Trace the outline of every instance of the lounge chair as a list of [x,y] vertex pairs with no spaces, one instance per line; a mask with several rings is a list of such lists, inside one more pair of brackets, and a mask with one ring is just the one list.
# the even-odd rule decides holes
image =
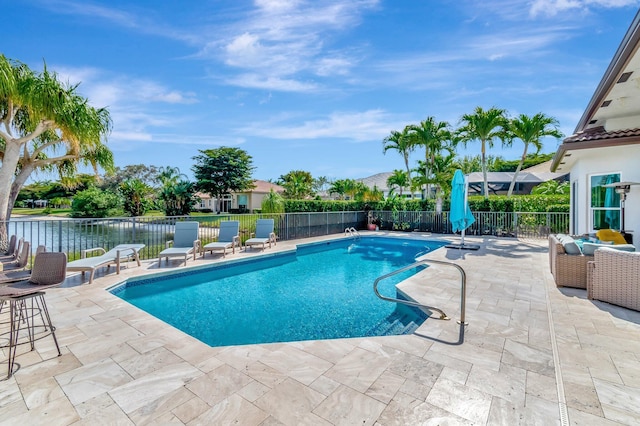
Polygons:
[[164,257],[168,263],[170,257],[179,257],[184,258],[185,266],[189,255],[193,255],[194,261],[200,246],[199,233],[199,223],[195,221],[187,221],[185,222],[176,222],[175,227],[174,240],[168,241],[166,243],[166,248],[158,254],[160,264],[163,257]]
[[216,242],[212,242],[207,244],[202,248],[203,258],[207,251],[209,251],[213,254],[214,251],[222,251],[223,257],[225,257],[227,249],[231,248],[234,254],[236,246],[240,247],[239,226],[239,221],[224,221],[220,223],[219,234]]
[[20,250],[15,260],[2,262],[2,271],[16,271],[25,269],[27,267],[30,255],[30,243],[24,240],[20,246]]
[[17,238],[15,234],[11,236],[9,240],[7,251],[2,253],[0,256],[4,256],[13,255],[16,247]]
[[[86,272],[90,272],[89,285],[93,282],[94,275],[97,268],[104,266],[110,267],[111,264],[116,264],[116,273],[119,274],[122,260],[127,261],[132,258],[136,260],[138,266],[141,266],[138,253],[145,245],[143,244],[120,244],[108,251],[103,248],[93,248],[81,251],[81,259],[75,260],[68,263],[66,269],[71,272],[82,272],[83,278]],[[96,256],[88,257],[87,254],[96,252],[101,252]]]
[[[17,281],[28,279],[30,278],[32,271],[28,269],[18,269],[14,270],[3,270],[0,274],[0,284],[4,284]],[[36,256],[41,253],[46,252],[46,247],[43,245],[39,245],[36,251],[35,257]]]
[[14,261],[17,257],[21,249],[24,242],[23,238],[16,240],[15,236],[12,236],[9,243],[9,250],[0,256],[0,261],[7,262]]
[[247,249],[252,246],[257,245],[262,245],[262,249],[264,250],[268,242],[270,249],[272,244],[276,245],[276,236],[274,232],[274,219],[258,219],[256,222],[256,232],[251,234],[251,238],[244,242]]
[[[52,323],[46,304],[44,290],[59,285],[64,282],[66,275],[67,258],[65,253],[56,252],[38,254],[35,259],[30,279],[6,285],[0,287],[0,304],[9,303],[10,313],[10,335],[8,347],[8,378],[14,373],[15,361],[17,346],[23,343],[28,343],[20,335],[20,331],[26,328],[27,336],[33,350],[36,341],[49,334],[52,335],[59,357],[61,353],[55,334],[55,328]],[[43,325],[37,324],[39,318]]]

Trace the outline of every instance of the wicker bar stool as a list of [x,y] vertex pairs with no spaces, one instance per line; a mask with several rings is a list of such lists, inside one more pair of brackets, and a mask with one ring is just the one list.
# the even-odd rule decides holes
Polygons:
[[[0,286],[0,297],[1,309],[8,305],[9,309],[8,315],[9,331],[2,334],[4,338],[8,333],[8,343],[2,347],[8,347],[8,365],[7,378],[11,377],[17,370],[15,361],[18,345],[30,344],[31,350],[35,350],[35,341],[51,335],[58,351],[58,356],[62,355],[55,334],[55,328],[52,323],[46,304],[44,290],[61,284],[66,279],[66,270],[67,258],[65,253],[50,252],[48,253],[40,253],[35,257],[30,279],[16,282],[5,286]],[[20,336],[21,331],[27,331],[26,336]]]

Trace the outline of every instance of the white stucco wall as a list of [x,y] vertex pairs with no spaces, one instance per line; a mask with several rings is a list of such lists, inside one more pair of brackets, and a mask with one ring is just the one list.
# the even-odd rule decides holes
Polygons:
[[[640,145],[627,145],[627,146],[571,151],[577,157],[571,169],[570,178],[572,185],[572,191],[577,181],[578,194],[572,194],[572,200],[576,200],[576,205],[572,205],[572,209],[577,209],[572,218],[576,217],[577,223],[571,226],[579,234],[593,232],[589,209],[590,197],[590,175],[599,174],[620,173],[620,181],[640,182]],[[634,185],[627,195],[625,210],[625,229],[633,231],[634,245],[640,248],[640,185]]]

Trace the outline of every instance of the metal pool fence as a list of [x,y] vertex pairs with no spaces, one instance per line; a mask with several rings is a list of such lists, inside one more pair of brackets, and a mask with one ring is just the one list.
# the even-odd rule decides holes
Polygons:
[[[109,249],[119,244],[130,243],[140,243],[146,246],[140,253],[142,259],[155,258],[169,240],[173,238],[174,226],[177,221],[198,221],[200,225],[200,238],[203,244],[213,241],[217,238],[220,220],[238,220],[240,224],[240,235],[243,242],[255,231],[255,223],[258,218],[275,218],[275,231],[279,240],[291,240],[310,237],[344,233],[345,228],[365,229],[368,217],[380,219],[381,229],[430,232],[447,234],[452,232],[448,212],[415,212],[365,211],[349,212],[333,212],[293,213],[271,215],[265,214],[254,214],[164,217],[136,217],[93,219],[39,219],[15,218],[6,223],[8,235],[16,235],[30,242],[34,252],[37,246],[42,245],[49,251],[66,252],[70,260],[79,258],[82,250],[97,247]],[[569,218],[568,213],[474,212],[477,221],[467,231],[467,235],[489,235],[536,238],[545,238],[549,233],[568,232]]]

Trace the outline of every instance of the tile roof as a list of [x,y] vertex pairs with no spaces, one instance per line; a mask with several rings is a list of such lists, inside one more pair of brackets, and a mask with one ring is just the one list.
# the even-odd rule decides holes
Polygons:
[[564,143],[584,142],[600,140],[609,140],[630,137],[635,137],[640,136],[640,128],[611,131],[606,131],[602,125],[594,128],[587,129],[581,132],[572,135],[564,139]]

